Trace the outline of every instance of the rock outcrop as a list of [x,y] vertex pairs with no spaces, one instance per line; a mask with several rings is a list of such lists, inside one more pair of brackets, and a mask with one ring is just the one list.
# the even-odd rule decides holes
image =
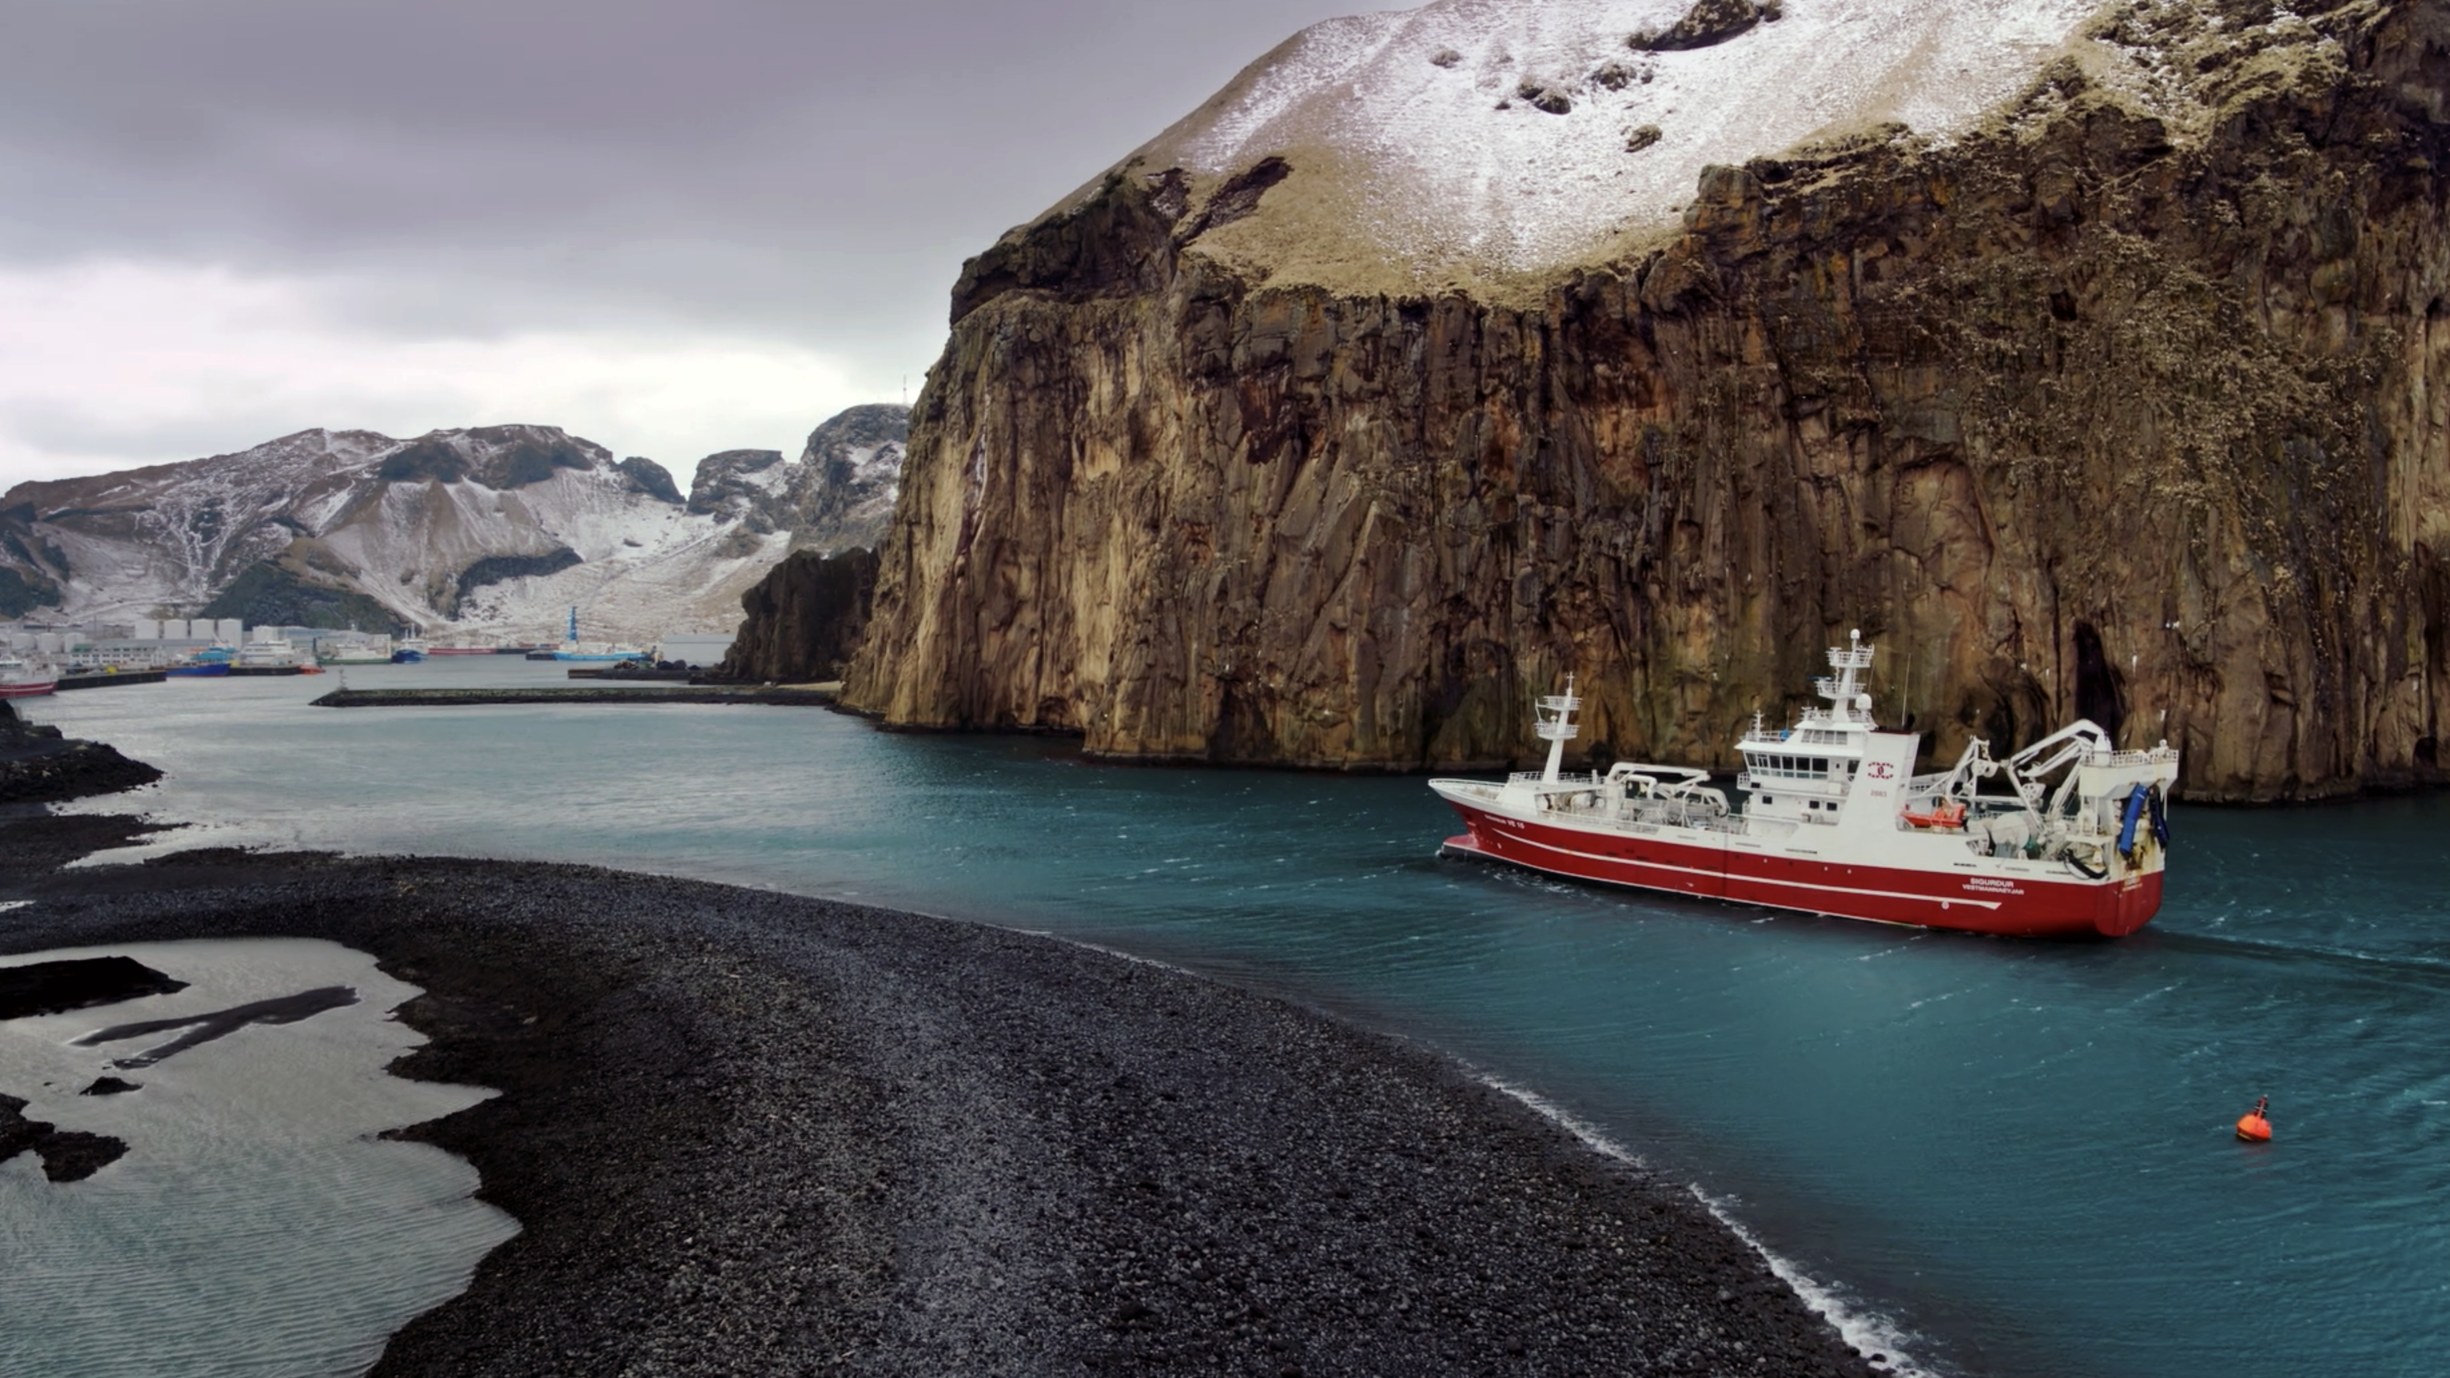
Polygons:
[[[1878,711],[1951,756],[1971,733],[2010,746],[2087,711],[2134,744],[2180,744],[2191,798],[2263,801],[2435,782],[2450,687],[2450,183],[2450,15],[2412,0],[2113,5],[2014,98],[1943,141],[1876,124],[1703,172],[1677,223],[1612,239],[1572,263],[1430,287],[1292,255],[1270,233],[1344,207],[1304,182],[1297,144],[1230,175],[1141,159],[971,262],[955,292],[954,332],[913,416],[908,472],[846,700],[898,724],[1072,729],[1106,755],[1379,768],[1480,765],[1532,757],[1528,700],[1579,674],[1590,754],[1721,765],[1743,720],[1788,713],[1850,627],[1877,645]],[[1656,63],[1722,55],[1818,21],[1796,0],[1783,19]]]
[[892,403],[850,407],[813,430],[796,464],[777,451],[731,450],[701,460],[688,502],[690,511],[752,533],[791,532],[793,548],[830,552],[879,545],[898,495],[908,433],[909,409]]
[[108,744],[65,738],[57,727],[26,722],[9,701],[0,700],[0,804],[50,803],[134,789],[160,780],[161,770],[124,756]]
[[709,677],[726,681],[804,683],[837,680],[862,640],[870,614],[878,562],[873,551],[856,547],[829,556],[810,549],[793,553],[742,597],[745,620],[727,655]]

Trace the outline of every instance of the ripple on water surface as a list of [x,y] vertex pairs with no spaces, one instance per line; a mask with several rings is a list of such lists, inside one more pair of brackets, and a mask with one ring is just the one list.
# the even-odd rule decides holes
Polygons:
[[[383,1067],[425,1040],[389,1015],[418,989],[382,974],[369,956],[324,941],[233,940],[119,945],[0,957],[0,967],[67,957],[123,955],[189,984],[178,992],[58,1014],[0,1021],[0,1091],[27,1100],[26,1117],[123,1140],[126,1154],[83,1182],[51,1183],[31,1152],[0,1165],[0,1374],[65,1378],[153,1375],[327,1375],[363,1372],[399,1325],[462,1290],[479,1259],[517,1230],[509,1216],[474,1199],[475,1169],[432,1145],[381,1140],[380,1131],[430,1120],[483,1100],[489,1091],[394,1078]],[[82,1047],[75,1041],[113,1025],[180,1019],[334,987],[352,987],[357,999],[284,1023],[252,1022],[143,1066],[122,1065],[179,1037],[176,1030]],[[106,1074],[138,1083],[139,1090],[101,1097],[77,1094]]]

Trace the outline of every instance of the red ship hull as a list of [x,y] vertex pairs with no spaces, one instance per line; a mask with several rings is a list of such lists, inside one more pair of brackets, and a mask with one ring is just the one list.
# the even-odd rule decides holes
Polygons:
[[1468,832],[1446,840],[1444,849],[1580,880],[1884,923],[2018,937],[2121,937],[2144,927],[2161,906],[2163,875],[2158,870],[2103,883],[2036,872],[2011,878],[1820,860],[1771,841],[1710,837],[1693,842],[1553,825],[1495,814],[1449,798]]

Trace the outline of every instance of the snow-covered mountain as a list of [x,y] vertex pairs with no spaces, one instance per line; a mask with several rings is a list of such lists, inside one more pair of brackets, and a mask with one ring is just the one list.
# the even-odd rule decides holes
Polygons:
[[1228,193],[1201,216],[1206,251],[1292,277],[1352,280],[1363,268],[1426,284],[1537,272],[1616,251],[1627,237],[1674,226],[1705,165],[1732,165],[1807,143],[1912,134],[1940,139],[1960,131],[2030,84],[2048,60],[2083,49],[2078,32],[2109,7],[2098,0],[1440,0],[1417,9],[1331,20],[1296,34],[1126,161],[1146,175],[1177,168],[1193,178],[1192,200],[1228,176],[1247,184],[1242,202]]
[[[624,459],[555,427],[522,425],[439,431],[405,441],[363,431],[307,430],[234,454],[86,478],[21,484],[0,497],[0,617],[39,611],[73,617],[215,616],[262,622],[415,626],[526,638],[560,628],[568,606],[579,606],[587,635],[631,638],[735,627],[741,593],[793,548],[873,542],[874,528],[837,518],[894,498],[907,413],[900,407],[859,407],[819,427],[802,462],[729,452],[709,459],[692,496],[722,490],[725,501],[686,501],[669,473],[650,459]],[[832,439],[848,431],[870,438],[841,473]],[[772,458],[743,470],[740,454]],[[725,484],[723,476],[744,472],[754,481]]]

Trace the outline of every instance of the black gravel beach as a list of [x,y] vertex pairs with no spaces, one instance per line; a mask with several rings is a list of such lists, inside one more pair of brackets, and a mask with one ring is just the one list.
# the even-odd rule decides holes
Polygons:
[[522,1232],[483,1261],[469,1290],[398,1332],[376,1371],[388,1374],[1050,1374],[1184,1370],[1260,1374],[1830,1374],[1877,1372],[1678,1184],[1606,1156],[1435,1054],[1270,998],[1092,949],[999,929],[766,892],[585,868],[443,859],[188,852],[143,865],[58,870],[66,859],[143,834],[144,824],[0,805],[0,903],[0,952],[182,937],[307,936],[342,941],[427,991],[401,1014],[432,1041],[395,1070],[504,1093],[447,1119],[400,1131],[466,1156]]

